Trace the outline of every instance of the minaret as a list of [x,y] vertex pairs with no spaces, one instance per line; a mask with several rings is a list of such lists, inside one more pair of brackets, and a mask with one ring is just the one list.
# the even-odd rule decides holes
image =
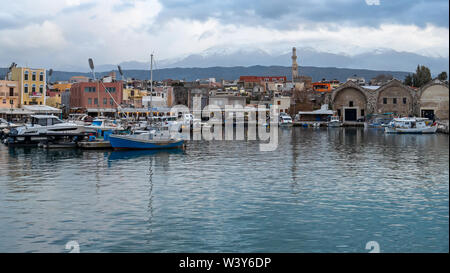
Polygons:
[[292,79],[293,83],[296,77],[297,79],[298,75],[298,68],[296,52],[296,49],[297,48],[293,47],[292,52]]

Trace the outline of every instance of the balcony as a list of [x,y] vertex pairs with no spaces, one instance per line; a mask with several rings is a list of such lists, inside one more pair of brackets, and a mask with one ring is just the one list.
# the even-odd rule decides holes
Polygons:
[[30,94],[29,92],[29,97],[32,98],[41,98],[43,94],[39,92],[31,92]]

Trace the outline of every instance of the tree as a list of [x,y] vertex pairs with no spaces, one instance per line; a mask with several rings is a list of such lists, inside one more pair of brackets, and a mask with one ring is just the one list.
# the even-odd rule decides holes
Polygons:
[[440,73],[437,77],[438,79],[442,81],[446,81],[447,79],[447,73],[444,71]]
[[420,88],[421,87],[428,83],[428,82],[432,80],[431,73],[428,67],[422,65],[418,65],[416,71],[417,72],[412,75],[412,86]]
[[413,76],[410,74],[409,74],[405,77],[404,82],[404,84],[408,86],[412,86],[413,84]]

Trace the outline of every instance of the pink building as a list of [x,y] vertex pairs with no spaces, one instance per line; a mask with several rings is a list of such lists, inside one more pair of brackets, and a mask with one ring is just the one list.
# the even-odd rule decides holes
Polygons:
[[0,80],[0,108],[19,108],[20,102],[19,82],[17,81]]

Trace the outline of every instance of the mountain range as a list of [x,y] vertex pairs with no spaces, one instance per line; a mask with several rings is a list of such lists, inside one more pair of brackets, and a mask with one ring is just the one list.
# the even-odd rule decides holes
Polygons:
[[[243,75],[279,75],[291,78],[291,51],[280,54],[272,54],[260,49],[211,48],[198,54],[193,54],[174,59],[156,60],[154,64],[154,80],[173,79],[183,79],[189,81],[204,78],[214,77],[218,80],[222,79],[231,80],[236,79]],[[389,49],[380,49],[351,56],[344,54],[324,52],[320,52],[312,48],[297,48],[298,62],[300,66],[300,74],[311,76],[314,82],[323,79],[337,79],[344,82],[348,77],[355,75],[363,77],[368,80],[380,74],[390,74],[401,81],[409,73],[415,71],[417,65],[424,65],[430,68],[433,77],[443,71],[449,71],[449,57],[432,57],[406,52],[400,52]],[[127,61],[120,63],[126,77],[141,79],[149,79],[150,61]],[[86,66],[68,65],[54,66],[53,81],[59,81],[68,80],[71,76],[79,75],[91,76],[86,60]],[[109,64],[96,65],[95,70],[100,72],[98,76],[104,75],[110,71],[117,71],[117,65]],[[7,72],[0,68],[0,77]]]
[[[218,81],[222,79],[227,80],[235,80],[244,75],[275,76],[285,76],[289,79],[292,79],[291,67],[287,66],[264,66],[259,65],[246,67],[242,66],[232,67],[185,68],[170,68],[158,69],[153,71],[153,79],[157,81],[167,79],[179,79],[187,81],[194,81],[198,79],[210,78],[214,78]],[[359,69],[337,68],[330,67],[326,68],[320,67],[305,67],[301,66],[299,69],[301,75],[307,75],[312,77],[313,81],[319,81],[324,78],[329,80],[336,79],[342,82],[346,82],[347,78],[356,75],[369,80],[381,74],[389,74],[398,79],[403,80],[409,72],[398,71],[376,70]],[[53,71],[51,81],[67,81],[73,76],[86,76],[92,78],[92,74],[88,72],[77,72]],[[150,74],[149,70],[129,70],[123,69],[124,76],[127,78],[146,79],[150,79]],[[4,68],[0,70],[0,77],[6,73],[8,69]],[[109,72],[96,73],[97,78],[108,74]],[[122,79],[117,70],[115,70],[118,79]]]
[[[443,71],[449,72],[449,57],[431,57],[409,52],[400,52],[389,49],[379,49],[369,52],[358,54],[352,56],[345,54],[333,53],[316,51],[314,48],[297,48],[298,64],[307,67],[331,67],[376,70],[393,71],[406,71],[410,72],[415,71],[418,64],[428,66],[434,76]],[[280,54],[272,54],[260,49],[240,49],[214,48],[202,52],[198,54],[191,54],[180,58],[170,59],[156,60],[153,67],[157,69],[172,68],[194,68],[250,66],[291,66],[291,52],[287,52]],[[149,60],[147,61],[127,61],[119,64],[124,70],[150,70]],[[77,66],[62,66],[54,67],[54,70],[74,72],[89,72],[89,68],[86,60],[86,66],[81,67]],[[109,71],[117,69],[117,64],[103,64],[96,66],[96,71]]]

